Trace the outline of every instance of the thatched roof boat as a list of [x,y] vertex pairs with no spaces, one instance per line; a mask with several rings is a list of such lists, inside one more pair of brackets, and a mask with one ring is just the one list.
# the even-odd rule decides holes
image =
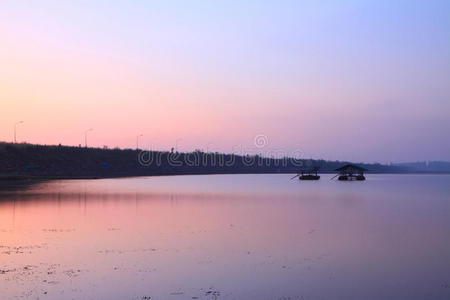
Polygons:
[[361,181],[366,179],[364,175],[364,171],[367,171],[367,169],[354,165],[350,164],[348,164],[336,169],[335,171],[339,172],[338,173],[335,177],[339,175],[338,180],[347,181],[352,180],[356,180]]

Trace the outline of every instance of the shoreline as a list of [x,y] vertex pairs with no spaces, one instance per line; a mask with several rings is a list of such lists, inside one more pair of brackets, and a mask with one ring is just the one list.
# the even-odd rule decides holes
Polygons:
[[68,180],[139,177],[146,176],[210,175],[217,174],[296,174],[302,169],[319,168],[321,174],[335,174],[337,169],[347,164],[354,164],[366,169],[368,174],[450,174],[450,163],[442,162],[421,166],[409,166],[385,165],[378,163],[357,163],[345,161],[332,161],[320,159],[297,159],[290,157],[277,158],[254,155],[242,155],[196,151],[190,152],[156,151],[144,151],[136,149],[105,149],[67,146],[59,145],[55,146],[47,145],[0,143],[0,181],[47,180]]
[[[179,173],[157,174],[139,175],[107,176],[43,176],[4,174],[0,175],[0,182],[34,181],[59,180],[91,180],[106,179],[125,178],[148,177],[177,176],[189,176],[222,175],[245,175],[284,174],[289,175],[298,174],[295,172],[238,172],[234,173],[226,172],[215,172],[211,173]],[[423,172],[418,171],[414,172],[368,172],[365,174],[374,174],[397,175],[450,175],[450,172]],[[337,173],[331,172],[322,172],[318,174],[335,174]]]

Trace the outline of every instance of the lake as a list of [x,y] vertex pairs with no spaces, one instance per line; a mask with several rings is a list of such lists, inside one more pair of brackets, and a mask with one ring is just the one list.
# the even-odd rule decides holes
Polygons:
[[323,175],[320,181],[290,180],[291,174],[278,175],[233,175],[150,177],[91,180],[58,180],[5,188],[0,193],[0,299],[7,299],[314,299],[450,299],[450,175],[368,175],[366,182],[348,182],[330,181],[331,175]]

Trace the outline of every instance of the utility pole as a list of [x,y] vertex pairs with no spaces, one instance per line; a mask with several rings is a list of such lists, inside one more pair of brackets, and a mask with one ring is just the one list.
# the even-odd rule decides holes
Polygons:
[[178,152],[178,146],[179,142],[183,140],[182,138],[179,138],[176,140],[175,151]]
[[139,138],[143,136],[143,134],[139,134],[141,135],[137,135],[136,140],[136,150],[139,150]]
[[93,130],[91,127],[90,129],[89,129],[84,132],[85,144],[86,149],[87,147],[87,133]]
[[16,130],[17,125],[21,124],[25,121],[18,121],[20,122],[16,122],[14,125],[14,143],[17,143],[16,137],[16,133],[17,129]]

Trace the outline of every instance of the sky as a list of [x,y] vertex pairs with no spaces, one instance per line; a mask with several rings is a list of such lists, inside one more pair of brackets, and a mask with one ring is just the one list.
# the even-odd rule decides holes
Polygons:
[[202,150],[269,155],[293,155],[297,157],[386,163],[425,160],[450,160],[450,1],[251,1],[37,1],[1,0],[0,8],[0,140],[13,141],[15,122],[24,121],[16,127],[18,141],[45,144],[84,145],[84,131],[93,128],[88,134],[88,146],[134,148],[138,134],[140,147],[163,150],[174,147],[181,151]]

